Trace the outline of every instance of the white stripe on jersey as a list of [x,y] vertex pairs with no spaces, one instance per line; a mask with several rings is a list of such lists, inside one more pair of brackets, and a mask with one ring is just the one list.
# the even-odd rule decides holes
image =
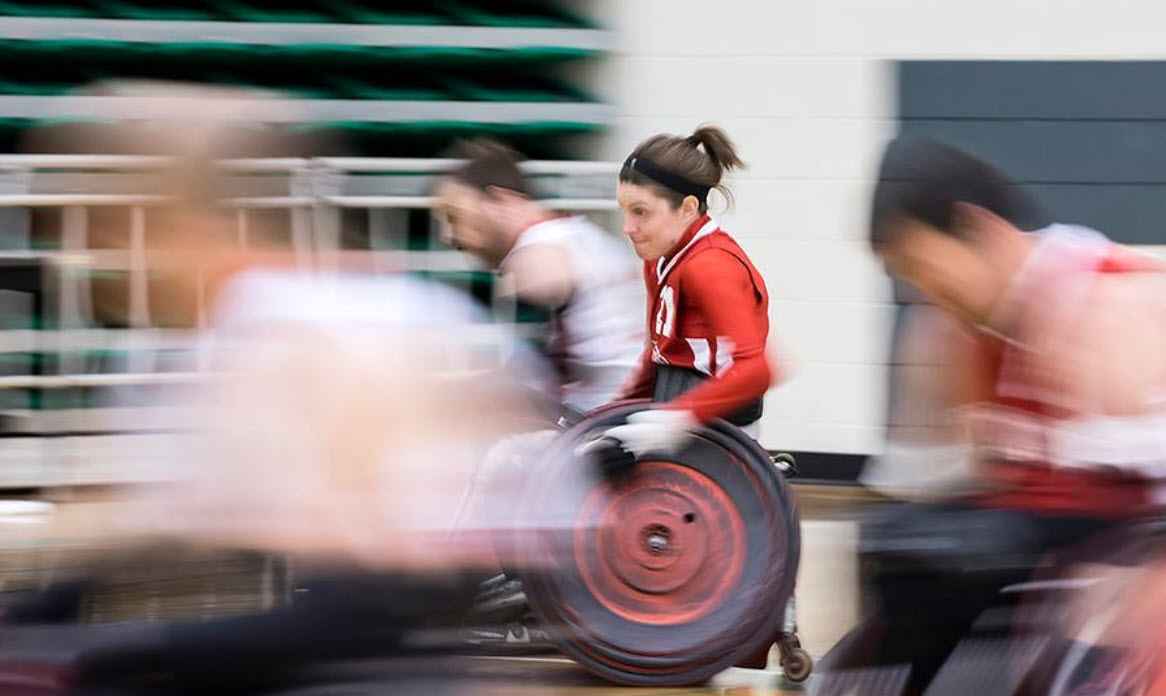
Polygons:
[[981,455],[1021,462],[1037,461],[1056,467],[1117,469],[1155,479],[1166,479],[1166,412],[1120,416],[1087,416],[1068,419],[1054,419],[1027,411],[991,403],[979,403],[959,408],[958,415],[972,434],[972,439]]
[[710,348],[709,341],[705,339],[685,338],[693,354],[693,367],[704,374],[711,375],[710,366]]
[[716,349],[715,354],[715,375],[720,376],[734,365],[733,356],[733,352],[736,346],[730,337],[724,336],[718,336],[715,340],[715,345]]

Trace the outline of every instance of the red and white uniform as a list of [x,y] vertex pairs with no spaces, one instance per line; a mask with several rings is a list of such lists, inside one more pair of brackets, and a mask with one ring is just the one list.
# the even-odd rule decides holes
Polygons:
[[[1119,517],[1139,513],[1154,503],[1154,482],[1166,476],[1166,413],[1159,404],[1147,403],[1143,412],[1109,415],[1094,399],[1081,399],[1079,395],[1099,391],[1108,379],[1110,362],[1074,381],[1087,389],[1060,388],[1061,381],[1047,378],[1047,348],[1040,347],[1039,337],[1070,337],[1090,299],[1095,280],[1106,274],[1163,272],[1158,261],[1135,254],[1084,228],[1056,225],[1038,233],[1039,240],[1009,290],[1002,307],[1008,312],[1007,338],[986,334],[982,343],[985,372],[985,400],[968,408],[963,415],[970,441],[992,489],[980,500],[986,506],[1064,514]],[[1110,343],[1127,339],[1106,337]]]
[[644,263],[644,276],[648,298],[648,339],[638,370],[623,391],[623,398],[653,397],[657,367],[667,365],[692,369],[708,376],[708,380],[666,403],[670,408],[690,411],[699,422],[726,416],[763,397],[774,379],[766,348],[769,327],[767,290],[761,276],[738,244],[705,214],[686,231],[672,251],[657,261]]

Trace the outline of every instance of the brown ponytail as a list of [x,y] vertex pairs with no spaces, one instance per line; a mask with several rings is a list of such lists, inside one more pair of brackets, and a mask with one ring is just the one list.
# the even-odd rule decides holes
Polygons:
[[[727,172],[742,168],[746,165],[739,156],[734,145],[722,129],[713,125],[705,124],[698,127],[688,138],[662,134],[651,137],[639,144],[633,152],[634,156],[644,158],[670,173],[698,186],[719,190],[731,204],[733,199],[731,193],[721,182]],[[619,181],[648,187],[669,200],[673,208],[678,208],[686,195],[667,187],[638,171],[624,167],[619,176]],[[701,212],[707,211],[707,201],[701,201]]]

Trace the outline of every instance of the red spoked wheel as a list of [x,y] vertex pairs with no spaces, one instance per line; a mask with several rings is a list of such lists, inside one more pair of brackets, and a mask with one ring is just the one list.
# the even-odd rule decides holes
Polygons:
[[594,415],[560,437],[533,472],[523,511],[530,533],[521,536],[518,553],[527,595],[537,615],[566,654],[602,677],[625,684],[678,685],[698,683],[754,652],[778,633],[797,570],[800,541],[796,510],[783,478],[757,443],[726,422],[700,430],[680,454],[640,460],[631,473],[613,481],[601,480],[590,462],[574,456],[576,446],[645,407],[637,404]]

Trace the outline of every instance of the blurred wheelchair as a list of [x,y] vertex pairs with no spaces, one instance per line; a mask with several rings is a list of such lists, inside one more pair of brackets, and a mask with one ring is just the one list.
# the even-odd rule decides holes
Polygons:
[[[514,522],[491,539],[499,548],[498,557],[516,571],[532,610],[555,644],[591,672],[618,683],[661,686],[699,683],[730,666],[765,657],[776,640],[789,678],[807,677],[811,662],[800,646],[788,610],[798,565],[800,541],[796,505],[785,483],[793,458],[772,458],[745,434],[725,423],[713,423],[694,433],[688,445],[676,455],[644,457],[620,477],[600,477],[592,461],[577,454],[579,444],[621,422],[646,404],[615,406],[552,435],[550,447],[520,475],[527,483],[524,496],[502,500],[515,509]],[[205,622],[139,622],[80,625],[57,615],[78,615],[96,585],[71,583],[28,597],[39,613],[5,625],[0,653],[0,686],[26,679],[36,669],[39,693],[63,693],[71,683],[141,687],[143,678],[159,688],[130,693],[169,693],[191,685],[210,693],[273,685],[329,683],[347,678],[343,660],[407,658],[397,667],[408,670],[409,659],[463,653],[466,647],[454,638],[479,581],[481,565],[463,571],[453,568],[371,572],[340,567],[307,583],[288,584],[290,600],[269,608]],[[148,550],[142,565],[166,563],[168,557]]]
[[1039,632],[1039,649],[1012,667],[1020,694],[1048,694],[1055,696],[1159,696],[1166,693],[1166,562],[1166,519],[1143,521],[1116,529],[1077,549],[1059,564],[1061,571],[1051,578],[1037,578],[1026,586],[1011,589],[1024,595],[1015,621],[1019,638]]
[[[999,586],[987,606],[976,615],[922,693],[939,696],[998,694],[1020,696],[1158,696],[1166,693],[1166,570],[1166,521],[1157,520],[1115,524],[1041,557],[1027,578]],[[911,665],[886,659],[888,652],[905,656],[897,646],[888,646],[882,630],[883,619],[876,614],[843,638],[822,660],[820,678],[810,691],[818,696],[857,693],[872,696],[891,696],[919,692],[909,681]],[[948,587],[951,602],[958,602],[961,586],[956,581]],[[924,566],[916,566],[914,572],[928,572]],[[923,634],[920,641],[934,640]]]
[[649,406],[641,404],[614,405],[567,425],[529,471],[518,534],[511,550],[528,603],[557,646],[585,668],[611,681],[632,685],[682,685],[698,683],[733,665],[763,666],[770,646],[777,642],[784,671],[790,680],[803,681],[811,671],[811,659],[799,644],[789,606],[799,562],[800,534],[796,504],[785,481],[795,465],[791,455],[772,457],[738,428],[720,420],[699,429],[678,454],[644,456],[627,471],[614,476],[598,477],[594,462],[579,454],[580,446]]

